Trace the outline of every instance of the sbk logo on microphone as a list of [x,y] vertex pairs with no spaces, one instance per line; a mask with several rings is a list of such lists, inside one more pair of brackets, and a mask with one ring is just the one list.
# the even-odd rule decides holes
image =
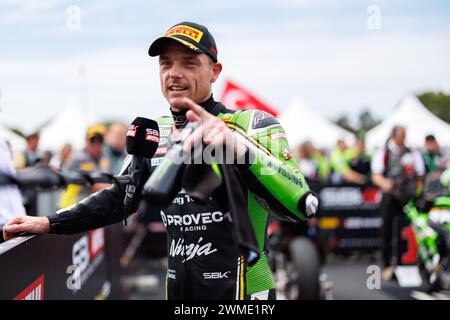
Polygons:
[[139,125],[132,125],[134,124],[130,125],[126,134],[126,136],[135,137],[137,129],[138,129]]
[[147,128],[146,131],[146,135],[145,140],[153,142],[159,143],[159,134],[158,130],[153,129],[149,128]]

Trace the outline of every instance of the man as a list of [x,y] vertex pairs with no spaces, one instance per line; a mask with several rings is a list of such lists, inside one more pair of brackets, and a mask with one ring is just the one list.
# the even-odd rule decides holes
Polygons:
[[[39,144],[40,136],[38,132],[36,132],[26,136],[26,149],[19,153],[14,156],[13,161],[16,170],[20,170],[31,167],[38,166],[43,166],[47,164],[49,160],[44,153],[40,152],[38,148]],[[23,202],[28,215],[33,215],[33,216],[37,214],[37,194],[36,190],[30,188],[26,188],[22,190]]]
[[116,122],[111,124],[108,128],[105,138],[105,143],[103,151],[106,158],[110,161],[113,173],[118,174],[122,166],[123,161],[127,154],[125,148],[126,136],[126,132],[127,128],[125,124],[118,122]]
[[332,152],[331,157],[332,179],[332,183],[337,184],[343,182],[358,184],[364,184],[366,181],[366,177],[351,168],[348,161],[346,157],[346,151],[348,150],[346,142],[342,139],[338,139],[336,146],[336,149]]
[[[106,127],[100,124],[96,124],[89,127],[86,134],[85,143],[85,148],[81,151],[72,153],[62,171],[65,172],[81,171],[85,172],[102,171],[110,172],[111,169],[109,161],[103,156],[103,146],[104,136],[106,132]],[[96,183],[90,187],[73,184],[69,184],[63,193],[60,200],[59,207],[64,209],[85,198],[92,193],[110,186],[109,184],[101,183]]]
[[[22,203],[23,202],[22,197],[19,190],[17,186],[7,185],[0,185],[0,231],[3,227],[13,216],[25,216],[25,209]],[[5,174],[3,175],[14,176],[15,174],[15,170],[12,162],[10,150],[6,142],[3,137],[0,137],[0,175]],[[3,242],[3,236],[0,236],[0,242]]]
[[443,156],[440,151],[440,146],[434,135],[427,135],[425,138],[425,149],[422,155],[423,155],[424,160],[427,174],[432,174],[436,172],[438,176],[441,171],[445,169],[445,160]]
[[67,162],[70,158],[72,151],[72,145],[69,143],[65,143],[67,144],[64,144],[59,153],[54,155],[51,159],[49,163],[49,166],[54,170],[58,172],[61,172],[65,165],[66,166],[67,166]]
[[18,170],[37,165],[44,161],[44,156],[40,153],[38,149],[39,141],[40,137],[38,132],[36,132],[26,136],[26,149],[22,152],[17,154],[14,158],[14,164],[17,170]]
[[330,174],[330,166],[326,157],[322,155],[320,151],[315,148],[311,141],[306,141],[300,145],[297,150],[298,165],[300,170],[305,177],[311,181],[320,181],[325,183],[328,181]]
[[[212,98],[212,85],[217,79],[222,69],[214,39],[206,27],[190,22],[182,22],[169,29],[164,36],[154,41],[149,50],[151,56],[159,56],[161,90],[169,104],[173,120],[169,117],[159,118],[160,136],[160,145],[155,157],[147,161],[137,187],[134,211],[137,207],[140,193],[146,180],[167,151],[169,135],[182,129],[188,122],[201,122],[201,126],[193,132],[184,145],[184,150],[191,150],[192,145],[199,139],[207,146],[230,147],[238,161],[253,151],[234,136],[233,130],[244,137],[261,151],[255,153],[255,161],[237,166],[248,203],[247,209],[256,238],[260,255],[256,263],[249,266],[232,235],[232,225],[241,221],[231,221],[229,210],[220,200],[225,194],[215,194],[204,204],[194,201],[182,189],[170,205],[162,209],[161,216],[166,225],[168,238],[167,298],[175,299],[275,299],[274,283],[268,263],[268,245],[265,233],[270,211],[292,220],[304,220],[315,213],[318,204],[317,199],[313,196],[289,153],[288,144],[281,125],[267,113],[255,110],[230,111]],[[25,231],[37,233],[73,233],[120,221],[124,218],[123,205],[124,193],[115,186],[92,196],[73,207],[49,218],[35,219],[13,219],[3,231],[8,239],[14,234]],[[270,146],[279,146],[278,150]],[[132,167],[128,167],[129,174]]]
[[370,166],[371,158],[370,154],[366,151],[364,137],[360,135],[355,135],[355,142],[353,146],[345,151],[345,158],[351,170],[366,177],[370,177]]
[[425,173],[425,169],[422,157],[419,153],[412,150],[405,145],[406,131],[404,127],[398,126],[394,126],[390,137],[384,149],[377,152],[374,157],[371,164],[372,176],[373,183],[381,189],[383,193],[382,201],[380,205],[380,210],[383,221],[381,233],[382,243],[382,255],[384,267],[383,274],[383,279],[388,280],[392,277],[394,270],[392,258],[392,246],[393,224],[394,217],[398,216],[403,213],[403,207],[410,198],[415,195],[420,188],[421,179]]

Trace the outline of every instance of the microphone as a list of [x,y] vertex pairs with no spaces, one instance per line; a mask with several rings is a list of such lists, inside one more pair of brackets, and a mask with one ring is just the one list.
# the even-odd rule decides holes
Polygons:
[[125,192],[126,193],[124,201],[125,213],[130,213],[133,199],[136,191],[136,188],[139,184],[139,179],[142,168],[142,163],[144,158],[152,158],[156,151],[157,150],[160,138],[159,131],[159,127],[156,121],[141,117],[137,117],[130,125],[126,134],[126,149],[128,154],[132,155],[131,166],[131,177],[132,183],[127,184]]
[[152,158],[156,151],[158,147],[159,141],[159,127],[156,121],[149,119],[141,117],[137,117],[130,125],[127,131],[126,136],[126,147],[127,153],[137,157]]

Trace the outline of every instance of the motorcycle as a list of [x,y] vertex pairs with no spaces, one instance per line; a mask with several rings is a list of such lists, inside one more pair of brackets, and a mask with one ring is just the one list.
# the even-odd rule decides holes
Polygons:
[[436,187],[434,192],[428,192],[429,187],[432,183],[425,187],[422,198],[418,200],[409,200],[404,210],[413,227],[416,240],[418,244],[418,265],[424,289],[429,292],[436,292],[442,290],[450,290],[450,190],[448,184],[450,173],[449,169],[441,175],[441,184],[444,190],[440,194],[436,195]]

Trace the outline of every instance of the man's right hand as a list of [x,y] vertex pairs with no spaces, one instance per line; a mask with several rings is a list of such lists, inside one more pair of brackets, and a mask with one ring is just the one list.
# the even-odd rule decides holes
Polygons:
[[10,239],[23,233],[39,234],[48,233],[50,229],[49,218],[45,217],[19,216],[12,219],[3,227],[3,236],[6,241]]
[[384,193],[388,193],[392,191],[394,184],[393,180],[388,178],[382,177],[384,176],[378,173],[373,173],[372,175],[372,179],[373,183],[381,189]]
[[390,193],[392,191],[394,184],[393,180],[391,179],[384,179],[386,180],[382,182],[381,188],[384,193]]

